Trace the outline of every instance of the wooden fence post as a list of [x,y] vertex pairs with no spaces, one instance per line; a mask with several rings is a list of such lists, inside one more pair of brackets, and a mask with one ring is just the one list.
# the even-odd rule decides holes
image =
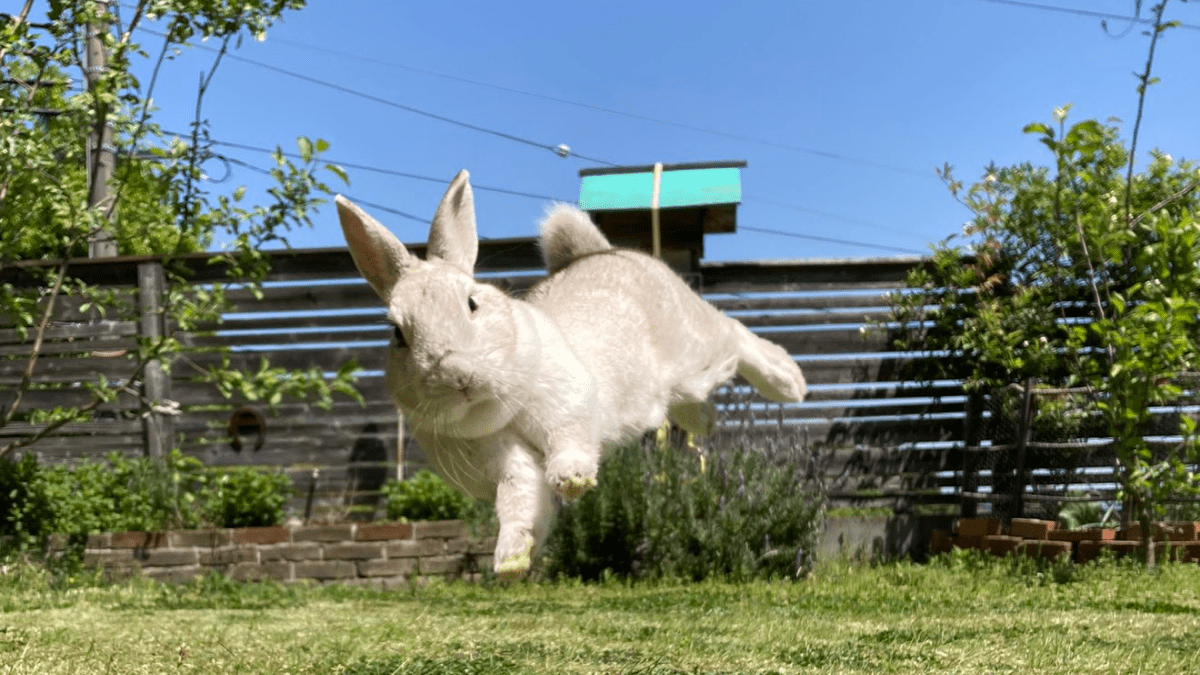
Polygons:
[[964,442],[962,466],[962,479],[961,492],[972,496],[962,498],[960,506],[960,515],[965,518],[974,518],[978,511],[978,502],[975,495],[978,491],[979,480],[978,471],[978,454],[982,436],[984,396],[979,390],[973,390],[967,395],[964,425]]
[[1024,517],[1024,496],[1027,480],[1026,463],[1027,447],[1032,435],[1032,430],[1034,388],[1037,380],[1030,377],[1025,379],[1020,422],[1016,443],[1016,458],[1011,493],[1009,518],[1018,517]]
[[[147,363],[143,373],[143,397],[149,407],[144,413],[144,429],[145,451],[148,456],[158,459],[175,447],[174,411],[171,407],[170,397],[171,393],[170,379],[159,360],[155,359]],[[165,280],[162,262],[154,261],[138,263],[138,301],[140,316],[140,336],[147,340],[157,340],[163,338],[165,320],[163,314],[162,298],[165,292]]]

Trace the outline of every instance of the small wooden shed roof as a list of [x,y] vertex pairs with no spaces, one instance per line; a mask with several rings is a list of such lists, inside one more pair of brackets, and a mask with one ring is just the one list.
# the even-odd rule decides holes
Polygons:
[[[689,252],[687,266],[693,266],[703,254],[703,238],[705,234],[736,232],[736,209],[741,200],[741,170],[747,163],[741,160],[695,163],[663,164],[659,193],[662,248]],[[650,248],[654,165],[581,169],[580,205],[607,236],[618,245]]]

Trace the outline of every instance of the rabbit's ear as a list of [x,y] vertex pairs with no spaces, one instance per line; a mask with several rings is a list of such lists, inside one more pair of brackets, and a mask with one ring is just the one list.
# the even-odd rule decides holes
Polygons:
[[385,302],[389,301],[394,286],[413,259],[399,240],[388,230],[350,201],[338,194],[335,199],[342,228],[355,264],[365,279]]
[[472,274],[478,251],[478,244],[472,191],[469,182],[469,173],[463,169],[452,181],[443,198],[433,218],[427,249],[427,258],[439,258],[458,267],[468,274]]

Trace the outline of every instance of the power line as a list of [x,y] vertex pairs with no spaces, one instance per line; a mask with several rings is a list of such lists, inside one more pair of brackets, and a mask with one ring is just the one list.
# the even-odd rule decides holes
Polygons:
[[830,213],[808,207],[751,196],[743,197],[743,201],[759,203],[813,215],[826,219],[838,221],[906,236],[912,236],[911,232],[849,217]]
[[721,137],[833,160],[846,162],[911,175],[926,176],[930,173],[875,161],[852,157],[838,153],[806,147],[674,121],[573,100],[524,90],[379,59],[352,54],[310,44],[277,38],[273,41],[312,51],[316,51],[420,74],[487,88],[590,110]]
[[[325,161],[344,167],[386,175],[438,183],[445,185],[449,183],[447,179],[343,161],[325,157]],[[571,201],[550,196],[498,187],[483,185],[477,185],[473,183],[471,189],[535,199],[542,201]],[[267,148],[219,140],[209,139],[212,144],[237,149],[262,153],[272,154],[277,151]],[[302,158],[298,153],[285,152],[279,151],[282,155],[291,158]]]
[[[1066,13],[1096,18],[1124,21],[1149,25],[1153,25],[1154,20],[1137,16],[1130,16],[1073,8],[1069,8],[1035,3],[1018,0],[976,0],[978,1],[1053,12]],[[1179,22],[1175,26],[1192,30],[1200,30],[1200,25]]]
[[[767,228],[761,228],[750,226],[739,226],[741,230],[815,241],[895,252],[921,255],[923,253],[916,250],[879,244],[791,232]],[[421,223],[427,223],[428,219],[403,211],[346,194],[347,198],[363,206],[400,216]],[[270,175],[270,171],[237,159],[213,153],[213,157],[263,174]],[[807,210],[800,207],[792,207],[801,210]],[[785,207],[790,205],[778,204]]]
[[[548,150],[563,157],[573,156],[588,162],[610,166],[618,166],[613,163],[583,155],[568,149],[563,145],[552,145],[452,118],[353,89],[348,87],[227,52],[222,57],[251,65],[377,103],[446,123],[538,148]],[[139,26],[139,30],[167,39],[166,34]],[[198,44],[193,47],[215,53],[219,50],[204,45]]]
[[[393,208],[366,201],[352,195],[344,194],[344,196],[359,204],[400,216],[417,222],[428,223],[428,219],[403,211]],[[243,161],[238,159],[222,155],[215,153],[211,153],[212,157],[250,170],[265,175],[271,175],[271,171]]]
[[886,245],[861,242],[843,239],[804,234],[773,229],[748,226],[739,226],[739,229],[749,231],[809,240],[883,250],[895,252],[923,255],[921,251],[899,247],[894,247]]

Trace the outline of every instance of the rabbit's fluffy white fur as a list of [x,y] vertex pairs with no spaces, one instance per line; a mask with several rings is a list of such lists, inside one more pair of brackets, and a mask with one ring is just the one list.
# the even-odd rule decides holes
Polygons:
[[358,269],[386,304],[394,335],[387,358],[386,382],[416,438],[444,478],[470,495],[495,502],[500,528],[494,559],[496,573],[509,578],[527,572],[534,549],[546,533],[555,507],[553,493],[571,501],[594,485],[602,448],[659,426],[666,417],[696,435],[712,432],[716,414],[707,399],[712,390],[738,372],[772,401],[799,401],[806,392],[801,370],[782,348],[760,338],[701,299],[664,264],[640,252],[613,248],[584,212],[564,204],[551,209],[541,226],[541,245],[550,275],[519,301],[472,277],[478,249],[473,200],[466,170],[453,180],[433,218],[425,261],[410,254],[390,232],[342,196],[336,200],[343,231]]

